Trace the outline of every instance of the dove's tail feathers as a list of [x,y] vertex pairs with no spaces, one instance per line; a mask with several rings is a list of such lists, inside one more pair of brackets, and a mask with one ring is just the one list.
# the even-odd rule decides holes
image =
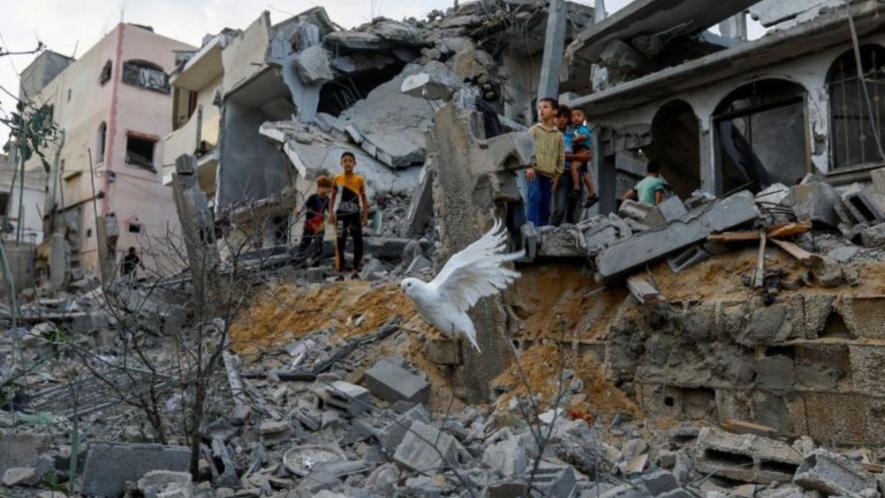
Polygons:
[[476,339],[476,333],[475,326],[467,313],[461,312],[455,318],[455,324],[457,328],[470,342],[477,351],[481,352]]

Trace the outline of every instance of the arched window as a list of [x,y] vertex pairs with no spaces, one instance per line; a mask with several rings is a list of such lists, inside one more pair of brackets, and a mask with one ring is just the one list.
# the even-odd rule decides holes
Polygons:
[[102,122],[99,127],[97,139],[96,144],[96,162],[101,164],[104,160],[106,143],[107,127],[106,123]]
[[171,91],[168,83],[168,77],[162,67],[150,62],[141,60],[131,60],[124,62],[122,80],[124,83],[154,91],[168,94]]
[[866,45],[860,47],[862,81],[858,76],[858,69],[854,49],[848,50],[836,59],[831,67],[827,78],[830,106],[830,138],[833,168],[837,168],[885,162],[880,147],[885,145],[885,126],[883,122],[885,111],[885,48],[877,45]]

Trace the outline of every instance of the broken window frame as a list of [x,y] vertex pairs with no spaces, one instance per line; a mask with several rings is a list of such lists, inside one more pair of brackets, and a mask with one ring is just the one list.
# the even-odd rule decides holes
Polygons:
[[144,60],[130,60],[123,63],[122,79],[123,83],[163,94],[169,94],[171,90],[168,76],[161,66]]
[[[147,137],[135,134],[129,133],[127,137],[125,153],[125,163],[133,166],[153,172],[156,172],[155,161],[156,163],[156,152],[157,140]],[[130,141],[135,140],[152,144],[151,158],[145,157],[130,150]]]
[[[845,51],[834,60],[827,74],[826,86],[829,103],[830,170],[862,169],[882,165],[885,160],[880,154],[874,136],[874,129],[878,130],[879,141],[885,145],[885,124],[882,119],[885,111],[885,48],[874,43],[859,46],[864,81],[873,109],[868,108],[861,81],[858,77],[855,52],[853,48]],[[849,103],[849,92],[853,92],[854,101]],[[860,122],[852,125],[855,120]]]

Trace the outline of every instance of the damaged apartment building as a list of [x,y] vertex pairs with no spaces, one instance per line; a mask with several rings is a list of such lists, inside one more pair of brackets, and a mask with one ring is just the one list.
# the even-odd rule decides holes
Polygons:
[[[43,219],[41,244],[38,251],[37,270],[56,290],[71,282],[90,277],[112,278],[117,262],[129,246],[139,248],[145,267],[162,274],[178,272],[182,266],[153,251],[146,241],[148,236],[160,238],[179,232],[170,190],[162,186],[160,171],[160,139],[170,130],[171,98],[167,75],[175,65],[173,51],[193,48],[188,45],[156,34],[151,28],[134,24],[120,23],[77,60],[46,50],[22,72],[21,91],[23,97],[51,107],[58,136],[43,153],[51,167],[39,200],[25,207],[25,211]],[[28,172],[44,171],[38,157],[25,164]]]
[[[182,154],[196,154],[198,185],[215,211],[220,236],[230,232],[231,226],[257,234],[256,246],[284,246],[290,239],[292,210],[310,194],[317,176],[338,174],[341,152],[355,153],[358,172],[366,178],[368,194],[374,209],[372,234],[394,237],[421,236],[429,226],[429,200],[434,168],[429,163],[425,136],[439,107],[459,89],[469,87],[498,128],[521,129],[532,122],[547,23],[546,2],[500,2],[468,3],[454,13],[433,12],[427,19],[398,21],[382,18],[348,31],[333,24],[322,7],[315,8],[273,25],[267,12],[241,31],[228,30],[205,38],[203,47],[171,74],[175,105],[173,123],[177,129],[164,139],[164,180],[171,185],[176,157]],[[593,8],[566,1],[569,22],[563,27],[568,40],[593,21]],[[566,90],[582,93],[590,90],[589,82],[567,85]],[[425,202],[409,204],[418,189]]]

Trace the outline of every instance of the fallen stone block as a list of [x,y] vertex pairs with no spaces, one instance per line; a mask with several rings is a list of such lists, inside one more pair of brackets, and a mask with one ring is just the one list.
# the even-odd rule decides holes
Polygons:
[[790,482],[801,461],[801,455],[794,449],[785,443],[749,434],[739,435],[731,434],[716,428],[706,427],[699,432],[695,450],[695,468],[698,472],[746,482],[766,483],[775,482]]
[[396,362],[388,357],[379,361],[371,368],[365,372],[365,383],[367,388],[378,397],[389,402],[404,401],[416,403],[426,403],[429,397],[430,385],[425,375],[415,373],[404,367],[402,363]]
[[49,450],[49,437],[41,434],[15,433],[11,433],[0,431],[0,476],[3,476],[9,468],[34,467],[41,454]]
[[408,430],[413,422],[417,421],[429,423],[430,418],[423,406],[419,404],[398,416],[395,420],[390,422],[381,432],[378,437],[383,449],[387,454],[392,456],[395,452],[397,448],[402,442]]
[[306,48],[294,56],[294,63],[300,77],[304,83],[311,84],[334,80],[334,75],[331,68],[329,53],[322,46],[316,45]]
[[396,450],[393,457],[394,461],[402,467],[418,472],[428,472],[438,469],[453,467],[457,467],[466,451],[453,436],[421,421],[416,421],[411,424],[402,441]]
[[838,222],[835,204],[839,202],[837,193],[833,187],[826,183],[816,181],[792,186],[789,194],[783,203],[791,207],[796,215],[799,221],[810,221],[817,224],[833,227],[837,226]]
[[525,450],[521,444],[519,439],[511,436],[508,430],[504,439],[494,442],[487,447],[483,453],[482,462],[496,473],[499,477],[506,478],[510,478],[523,476],[526,471],[528,461]]
[[82,491],[84,495],[103,498],[121,496],[125,490],[126,482],[135,482],[149,472],[156,470],[164,470],[178,472],[187,472],[190,459],[190,452],[188,448],[180,447],[144,444],[102,443],[92,443],[89,448],[84,468]]
[[287,440],[290,438],[293,432],[293,427],[290,422],[283,420],[278,421],[272,420],[265,420],[259,425],[258,430],[263,441],[268,444],[278,444]]
[[690,212],[681,219],[661,229],[637,234],[630,238],[614,244],[603,250],[596,258],[596,265],[601,279],[607,282],[647,263],[707,238],[712,233],[725,230],[754,220],[760,215],[751,193],[744,191]]
[[828,495],[851,496],[860,496],[861,491],[868,489],[877,489],[876,477],[840,456],[823,449],[817,449],[804,459],[795,474],[793,482],[805,489],[819,491]]
[[190,474],[186,472],[152,471],[147,473],[137,481],[137,487],[143,494],[145,498],[191,498],[193,494],[192,478]]
[[371,404],[370,392],[363,387],[342,381],[335,381],[328,391],[329,396],[326,400],[326,403],[345,412],[352,417],[357,416],[370,410]]
[[664,226],[679,219],[688,212],[685,206],[679,198],[675,195],[668,198],[656,206],[649,210],[643,221],[644,224],[652,228]]
[[405,94],[415,97],[430,100],[445,100],[451,97],[455,90],[454,86],[435,75],[423,72],[406,77],[403,81],[401,87],[401,91]]
[[677,274],[685,270],[710,258],[711,254],[704,249],[701,245],[693,245],[686,249],[667,258],[667,263],[672,272]]
[[881,223],[865,229],[860,233],[861,244],[865,247],[870,248],[878,248],[885,247],[885,223]]

